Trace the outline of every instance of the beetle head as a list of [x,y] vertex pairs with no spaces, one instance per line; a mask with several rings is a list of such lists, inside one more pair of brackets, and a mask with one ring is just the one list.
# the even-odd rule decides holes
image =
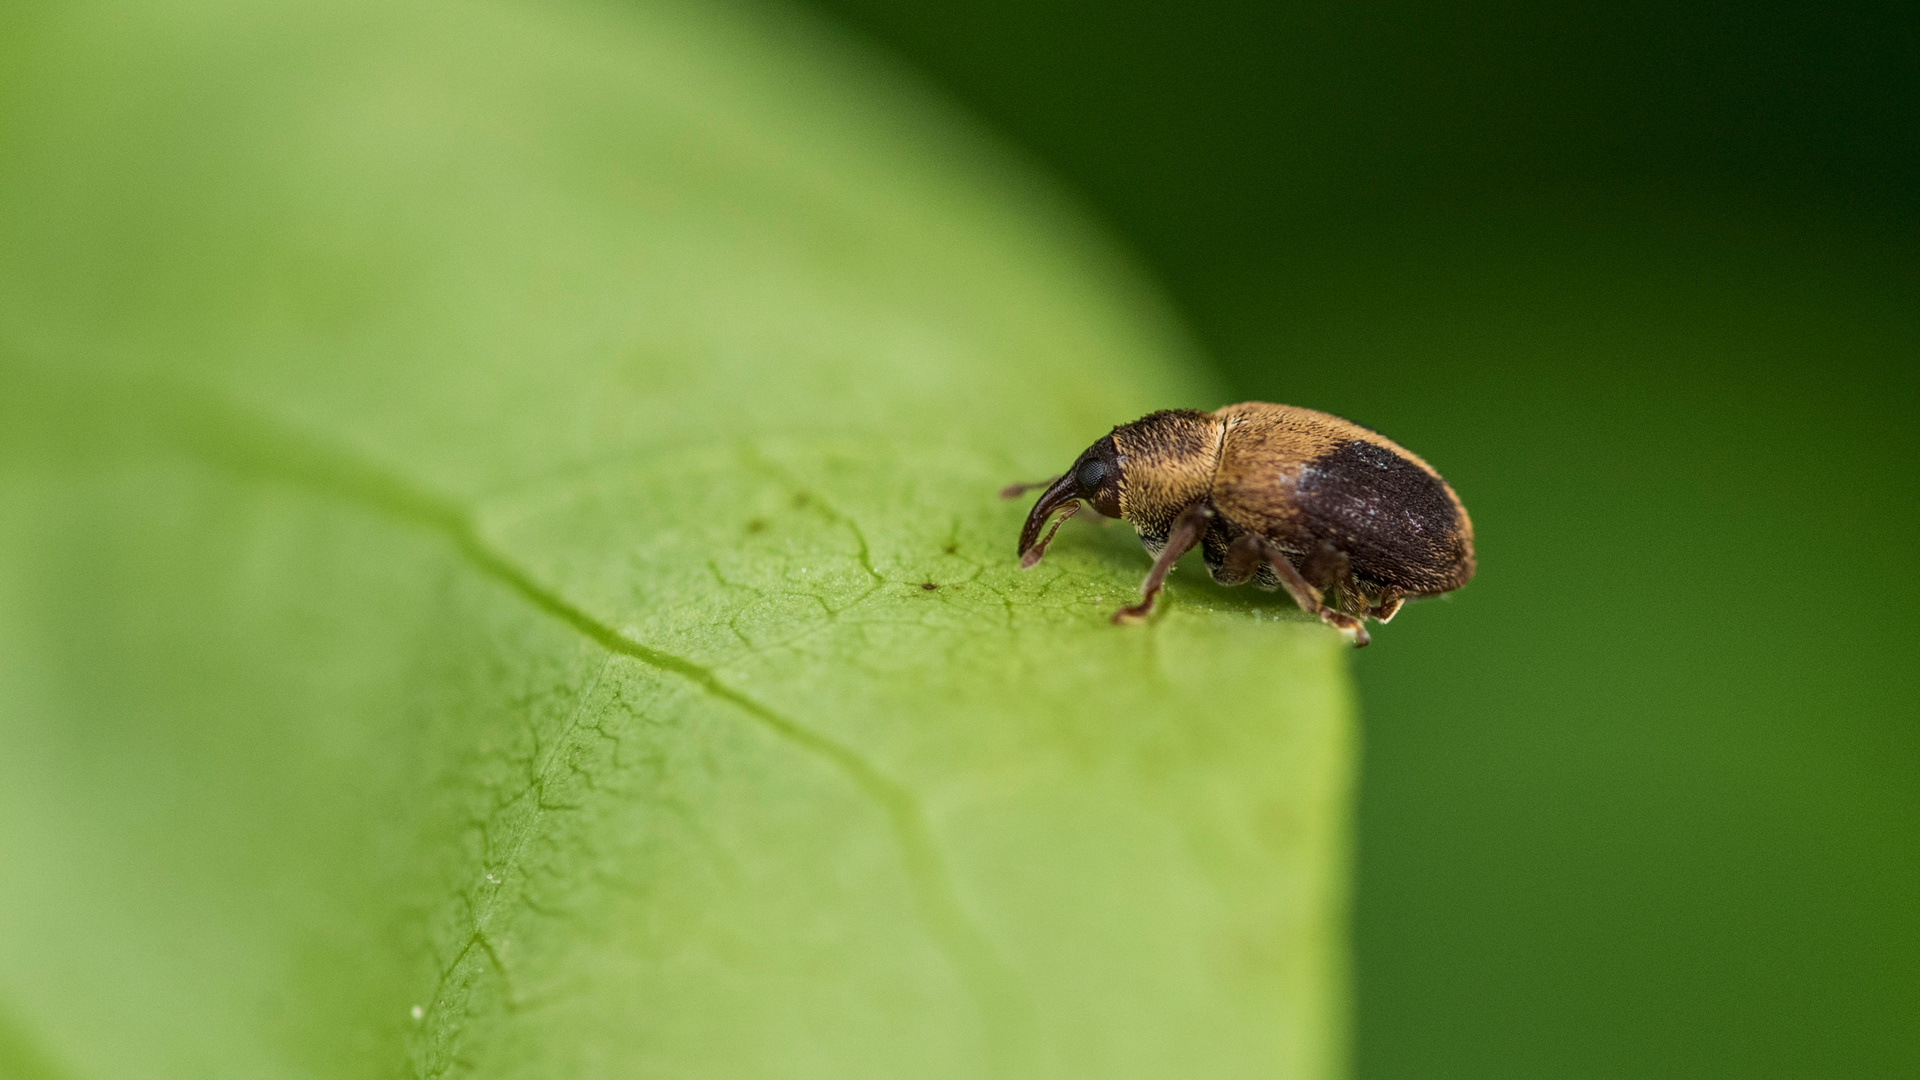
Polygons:
[[[1107,517],[1121,517],[1120,490],[1122,478],[1122,463],[1112,435],[1098,441],[1079,456],[1070,469],[1047,488],[1029,513],[1019,539],[1019,552],[1023,569],[1039,562],[1058,525],[1076,512],[1082,500]],[[1042,540],[1041,531],[1055,512],[1064,508],[1064,512]]]
[[[1051,484],[1033,507],[1021,532],[1019,547],[1022,568],[1038,563],[1060,522],[1073,514],[1083,500],[1104,516],[1126,519],[1147,541],[1164,542],[1172,522],[1188,507],[1209,497],[1213,473],[1219,459],[1223,427],[1220,417],[1191,410],[1163,410],[1116,428],[1081,454],[1069,471]],[[1057,509],[1063,513],[1042,539],[1041,531]]]

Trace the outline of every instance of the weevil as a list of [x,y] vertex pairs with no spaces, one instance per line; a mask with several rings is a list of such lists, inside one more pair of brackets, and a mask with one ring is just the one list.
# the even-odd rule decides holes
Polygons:
[[1330,414],[1284,405],[1248,401],[1213,411],[1163,410],[1117,427],[1083,452],[1064,475],[1043,483],[1008,485],[1002,497],[1045,488],[1025,520],[1017,548],[1023,569],[1038,564],[1060,525],[1085,503],[1104,517],[1124,519],[1155,559],[1141,587],[1141,600],[1113,613],[1114,623],[1138,622],[1149,614],[1176,560],[1199,545],[1210,575],[1220,585],[1284,589],[1303,610],[1343,633],[1357,648],[1370,642],[1364,620],[1390,621],[1406,599],[1439,595],[1463,586],[1476,572],[1471,521],[1455,492],[1426,461],[1376,432]]

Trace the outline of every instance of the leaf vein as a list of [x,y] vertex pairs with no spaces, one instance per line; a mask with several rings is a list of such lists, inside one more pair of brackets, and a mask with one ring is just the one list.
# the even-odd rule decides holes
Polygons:
[[[1030,1007],[1013,974],[963,908],[918,801],[908,789],[876,768],[854,749],[784,715],[723,681],[713,668],[637,641],[537,581],[529,572],[487,544],[465,509],[349,453],[276,425],[252,413],[198,399],[179,402],[173,430],[190,450],[228,466],[318,490],[442,534],[473,567],[604,649],[677,676],[751,717],[777,736],[830,764],[882,810],[890,825],[921,920],[979,1009],[998,1074],[1031,1071],[1034,1040]],[[849,528],[871,583],[861,601],[886,581],[874,566],[864,533],[848,518],[809,493],[802,494],[831,521]],[[492,899],[473,917],[488,959],[505,976],[505,968],[482,930],[492,921]],[[549,755],[549,765],[578,721],[579,707]],[[515,837],[507,862],[511,865],[525,846],[526,836]],[[541,809],[537,801],[524,830],[529,836]],[[474,948],[471,939],[447,970],[456,967]],[[780,472],[768,462],[753,462],[764,471]]]

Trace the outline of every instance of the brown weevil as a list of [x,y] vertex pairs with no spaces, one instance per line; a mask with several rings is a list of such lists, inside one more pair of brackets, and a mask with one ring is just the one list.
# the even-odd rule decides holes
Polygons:
[[[1113,613],[1116,624],[1144,619],[1177,559],[1198,544],[1212,579],[1228,587],[1251,581],[1265,590],[1284,588],[1303,610],[1339,630],[1358,647],[1369,643],[1363,620],[1390,621],[1405,599],[1446,593],[1465,584],[1475,573],[1471,520],[1450,486],[1421,458],[1371,430],[1323,412],[1249,401],[1213,411],[1164,410],[1120,426],[1088,448],[1062,477],[1040,484],[1012,484],[1001,493],[1009,499],[1034,488],[1046,488],[1023,524],[1018,549],[1023,569],[1038,564],[1058,527],[1085,502],[1103,516],[1127,520],[1155,560],[1142,586],[1141,601]],[[1057,510],[1052,529],[1040,534]]]

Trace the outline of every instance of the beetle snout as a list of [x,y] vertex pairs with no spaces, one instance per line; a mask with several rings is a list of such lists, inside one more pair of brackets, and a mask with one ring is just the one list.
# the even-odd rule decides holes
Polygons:
[[1029,567],[1038,562],[1045,549],[1046,543],[1038,538],[1050,517],[1063,506],[1071,504],[1076,510],[1079,493],[1074,473],[1070,471],[1053,483],[1041,496],[1030,511],[1019,537],[1018,552],[1023,567]]

